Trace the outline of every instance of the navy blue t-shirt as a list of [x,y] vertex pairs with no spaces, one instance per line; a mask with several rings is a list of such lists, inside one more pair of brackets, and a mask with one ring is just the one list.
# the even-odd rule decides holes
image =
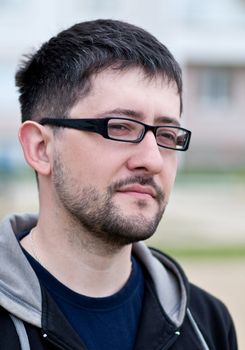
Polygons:
[[140,317],[144,290],[144,278],[142,268],[136,258],[132,257],[132,272],[125,286],[118,292],[112,296],[99,298],[88,297],[77,293],[68,288],[60,282],[43,267],[30,255],[25,251],[27,257],[42,284],[45,286],[68,320],[71,325],[80,337],[89,350],[108,350],[112,349],[123,350],[132,350],[134,346],[137,331]]

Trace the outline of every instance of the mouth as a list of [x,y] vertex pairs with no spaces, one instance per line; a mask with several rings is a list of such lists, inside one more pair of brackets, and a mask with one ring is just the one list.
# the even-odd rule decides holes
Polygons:
[[147,186],[136,184],[132,185],[125,186],[119,189],[118,192],[121,193],[144,199],[149,197],[155,199],[156,197],[156,192],[152,187],[148,186]]

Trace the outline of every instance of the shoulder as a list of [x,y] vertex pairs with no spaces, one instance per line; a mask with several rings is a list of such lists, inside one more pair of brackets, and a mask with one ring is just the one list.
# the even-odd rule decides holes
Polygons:
[[228,310],[224,303],[220,300],[211,294],[195,285],[190,283],[189,286],[189,304],[194,313],[198,313],[203,318],[209,318],[213,319],[214,317],[218,319],[222,319],[226,324],[231,318]]
[[206,337],[212,340],[218,348],[227,349],[237,349],[236,336],[233,322],[230,314],[226,306],[223,302],[206,291],[190,283],[189,288],[189,309],[198,326]]

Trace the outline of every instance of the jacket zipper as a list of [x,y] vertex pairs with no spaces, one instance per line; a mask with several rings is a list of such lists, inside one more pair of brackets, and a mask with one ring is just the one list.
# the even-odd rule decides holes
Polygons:
[[170,348],[175,342],[180,335],[180,331],[177,329],[175,332],[166,344],[160,349],[158,350],[166,350]]
[[57,347],[57,349],[66,350],[73,350],[75,349],[71,349],[69,346],[69,348],[65,345],[57,344],[56,340],[51,338],[53,337],[52,336],[48,336],[48,334],[44,332],[42,334],[43,339],[51,344]]

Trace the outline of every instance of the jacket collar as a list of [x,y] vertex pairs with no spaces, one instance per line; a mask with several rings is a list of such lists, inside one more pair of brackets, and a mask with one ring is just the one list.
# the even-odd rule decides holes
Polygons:
[[133,245],[133,254],[135,254],[141,262],[144,267],[146,272],[145,275],[149,275],[157,298],[160,305],[171,321],[178,328],[183,322],[186,313],[188,294],[188,282],[184,273],[178,264],[171,258],[155,249],[150,249],[140,242]]
[[[0,248],[1,252],[0,259],[0,303],[4,308],[17,317],[40,328],[41,326],[42,304],[41,289],[37,278],[21,249],[14,235],[22,230],[29,230],[36,224],[37,216],[25,214],[20,216],[16,215],[6,219],[2,223],[0,227]],[[171,259],[165,255],[155,250],[150,250],[141,242],[133,244],[133,252],[141,262],[147,277],[150,282],[152,292],[147,294],[146,305],[148,300],[152,300],[149,305],[155,305],[154,310],[160,310],[155,314],[164,315],[171,327],[179,327],[182,323],[186,313],[187,297],[187,281],[183,273],[177,264]],[[7,264],[8,270],[6,268]]]

